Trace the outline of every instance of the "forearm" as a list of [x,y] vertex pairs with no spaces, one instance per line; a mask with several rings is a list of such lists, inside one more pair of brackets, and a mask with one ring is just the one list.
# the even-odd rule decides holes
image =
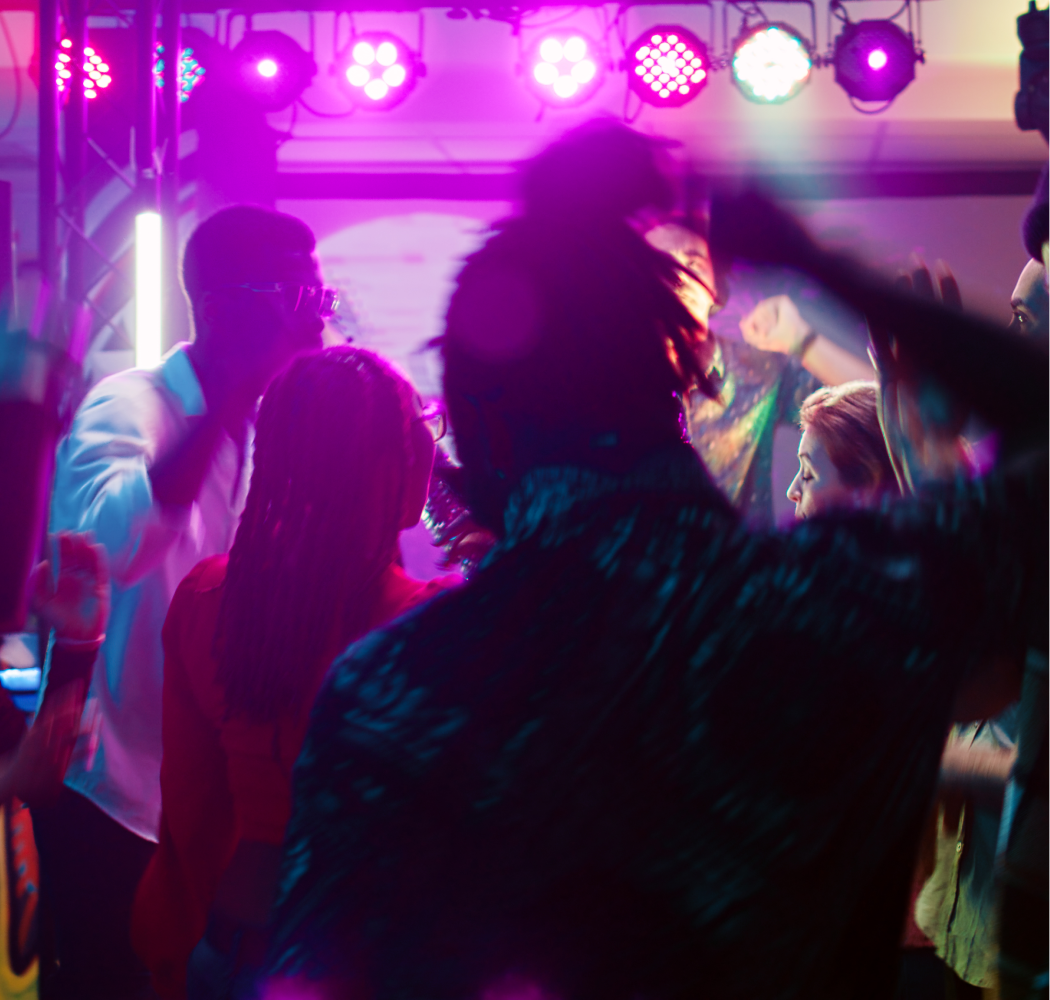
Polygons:
[[869,363],[853,354],[821,334],[817,334],[808,345],[801,357],[801,364],[824,385],[833,386],[856,380],[864,380],[869,381],[875,379],[875,372]]

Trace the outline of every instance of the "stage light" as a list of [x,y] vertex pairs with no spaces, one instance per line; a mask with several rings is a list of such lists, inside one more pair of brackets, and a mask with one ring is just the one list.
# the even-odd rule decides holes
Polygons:
[[[93,47],[86,46],[83,51],[83,84],[85,96],[89,99],[96,99],[100,91],[108,88],[112,83],[111,67]],[[73,46],[72,41],[67,38],[61,40],[55,66],[59,93],[66,94],[72,79],[75,55],[72,50]]]
[[151,367],[160,363],[162,350],[161,321],[162,297],[162,261],[161,218],[157,212],[148,211],[137,214],[135,222],[135,363],[137,367]]
[[[206,74],[205,67],[196,59],[192,48],[188,47],[182,49],[179,65],[179,76],[178,87],[180,103],[188,100],[194,89],[202,83]],[[154,73],[154,80],[157,88],[162,90],[164,81],[165,62],[163,58],[164,47],[158,43],[155,50]]]
[[243,88],[251,94],[264,111],[271,112],[282,110],[296,100],[317,73],[317,67],[312,57],[287,35],[277,31],[248,31],[232,52],[236,73]]
[[797,32],[783,24],[768,23],[757,26],[745,32],[736,42],[732,61],[732,76],[737,86],[748,99],[758,103],[782,103],[794,97],[808,81],[812,72],[813,60],[808,44]]
[[398,37],[387,32],[377,31],[355,35],[345,51],[336,59],[335,72],[340,86],[357,106],[374,110],[389,110],[404,100],[414,87],[424,68],[417,55]]
[[915,64],[920,57],[910,35],[891,20],[872,20],[846,24],[836,39],[833,58],[836,81],[854,101],[887,102],[892,100],[915,79]]
[[543,103],[555,106],[572,106],[580,104],[591,98],[602,85],[604,74],[604,59],[598,45],[584,34],[569,28],[541,35],[527,51],[524,68],[526,85]]
[[711,69],[710,59],[706,45],[691,32],[679,26],[669,25],[658,25],[643,33],[627,49],[626,69],[630,88],[645,102],[656,106],[679,107],[696,97],[707,83]]

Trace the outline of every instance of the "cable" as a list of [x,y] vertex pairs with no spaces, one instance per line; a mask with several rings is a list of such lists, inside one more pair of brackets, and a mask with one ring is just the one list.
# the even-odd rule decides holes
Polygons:
[[15,92],[14,105],[8,122],[0,131],[0,139],[5,138],[13,129],[20,115],[22,103],[22,92],[21,77],[16,50],[4,13],[0,11],[0,25],[11,56],[15,85]]

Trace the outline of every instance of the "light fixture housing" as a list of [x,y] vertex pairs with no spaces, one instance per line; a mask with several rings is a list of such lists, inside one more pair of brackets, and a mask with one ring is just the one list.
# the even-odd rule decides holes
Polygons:
[[789,100],[798,94],[810,79],[813,66],[813,57],[810,45],[796,30],[782,23],[764,23],[746,30],[736,41],[731,62],[733,80],[743,95],[753,102],[765,104],[778,104]]
[[580,105],[594,96],[604,81],[606,59],[599,45],[584,33],[571,29],[561,29],[542,33],[527,50],[523,68],[526,86],[544,104],[555,107],[568,107]]
[[[96,99],[101,91],[107,89],[113,82],[111,67],[101,54],[92,46],[85,46],[82,56],[82,77],[85,97],[91,100]],[[63,96],[67,95],[74,76],[74,56],[72,40],[64,37],[59,44],[55,66],[57,89]]]
[[247,31],[232,53],[234,71],[238,84],[267,112],[280,111],[293,103],[308,86],[318,71],[315,61],[296,41],[281,31]]
[[891,20],[869,20],[846,24],[835,40],[833,59],[836,83],[854,100],[869,102],[890,102],[915,79],[915,65],[920,57],[912,37]]
[[359,108],[386,111],[400,104],[414,88],[424,69],[418,56],[400,37],[385,31],[369,31],[354,36],[344,52],[336,59],[334,70],[339,86]]
[[698,37],[687,29],[676,25],[656,25],[644,32],[628,47],[625,67],[629,86],[643,102],[656,106],[679,107],[695,98],[707,84],[711,70],[711,62],[707,47]]

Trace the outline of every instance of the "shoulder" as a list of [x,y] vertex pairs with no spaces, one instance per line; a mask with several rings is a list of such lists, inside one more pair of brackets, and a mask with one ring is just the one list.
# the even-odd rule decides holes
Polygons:
[[166,407],[165,392],[157,371],[150,369],[130,369],[107,377],[91,388],[78,408],[74,420],[72,435],[88,430],[95,432],[105,429],[115,434],[131,432],[152,421],[158,413]]
[[169,620],[180,615],[192,614],[194,609],[213,604],[217,607],[220,602],[228,564],[228,554],[222,554],[209,557],[198,563],[183,579],[176,590],[169,611]]

